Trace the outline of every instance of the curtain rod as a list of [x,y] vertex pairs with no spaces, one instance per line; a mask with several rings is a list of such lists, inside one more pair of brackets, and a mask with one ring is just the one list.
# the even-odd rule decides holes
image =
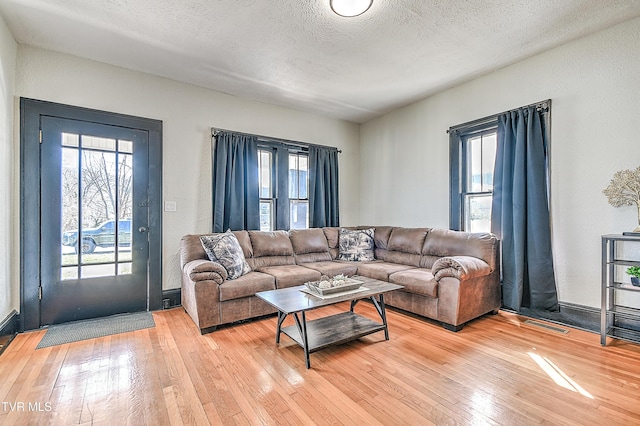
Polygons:
[[225,129],[212,127],[211,130],[212,137],[216,137],[220,132],[225,132],[234,133],[242,135],[256,137],[259,141],[266,142],[277,142],[288,146],[300,148],[316,147],[327,148],[333,148],[337,149],[338,154],[343,152],[340,150],[334,147],[322,145],[306,143],[291,140],[260,135],[248,133]]
[[446,130],[447,135],[448,134],[459,129],[463,127],[470,127],[494,120],[499,116],[515,110],[532,107],[535,107],[545,112],[549,110],[551,103],[551,99],[534,103],[521,107],[512,109],[495,114],[479,119],[462,124],[461,125],[453,126]]

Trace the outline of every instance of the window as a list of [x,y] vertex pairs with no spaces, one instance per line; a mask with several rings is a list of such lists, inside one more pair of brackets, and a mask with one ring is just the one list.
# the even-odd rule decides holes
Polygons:
[[265,231],[280,229],[304,229],[309,227],[309,197],[308,155],[305,151],[293,150],[280,144],[262,144],[258,150],[259,189],[260,199],[260,230]]
[[491,232],[491,210],[493,191],[493,175],[495,162],[497,138],[497,124],[495,120],[478,126],[467,126],[463,125],[450,129],[450,159],[451,163],[450,216],[450,225],[451,229],[473,232]]
[[464,202],[462,211],[464,230],[470,232],[491,232],[491,211],[493,182],[496,148],[496,130],[491,131],[468,137],[463,140],[463,146],[466,156],[463,172],[466,178],[463,187],[463,198]]
[[275,208],[275,191],[273,183],[273,172],[275,169],[273,161],[274,154],[273,150],[263,149],[258,149],[258,156],[259,183],[260,209],[260,231],[268,231],[274,229]]
[[296,153],[295,154],[289,153],[289,200],[290,206],[289,225],[289,229],[305,229],[309,227],[309,209],[308,188],[309,184],[308,175],[308,155]]

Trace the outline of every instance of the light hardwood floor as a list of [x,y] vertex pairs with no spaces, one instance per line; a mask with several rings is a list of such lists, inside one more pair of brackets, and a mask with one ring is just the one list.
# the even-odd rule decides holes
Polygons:
[[[458,333],[446,331],[436,323],[389,309],[390,341],[384,341],[383,332],[311,354],[312,369],[306,370],[302,349],[284,335],[279,346],[275,344],[276,317],[232,325],[202,337],[182,308],[154,312],[155,328],[36,350],[44,331],[19,334],[0,358],[0,425],[50,424],[59,425],[83,424],[134,425],[193,424],[345,424],[352,425],[499,424],[504,425],[559,424],[625,425],[640,424],[640,346],[611,339],[609,347],[600,347],[598,335],[569,328],[566,335],[523,323],[526,318],[502,312],[475,320]],[[344,303],[308,313],[309,319],[349,309]],[[372,305],[361,302],[355,311],[375,319]]]

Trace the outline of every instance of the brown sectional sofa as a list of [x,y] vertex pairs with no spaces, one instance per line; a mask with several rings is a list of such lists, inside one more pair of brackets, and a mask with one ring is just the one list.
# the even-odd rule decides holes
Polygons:
[[488,312],[497,312],[501,304],[499,275],[498,240],[490,233],[469,233],[440,229],[381,226],[349,228],[354,229],[374,228],[375,260],[370,262],[353,262],[338,260],[339,228],[318,228],[299,230],[266,232],[258,231],[234,231],[252,272],[233,280],[227,280],[226,268],[209,260],[198,235],[185,235],[181,241],[182,290],[182,305],[203,333],[213,331],[218,325],[274,313],[274,308],[255,296],[256,292],[294,286],[320,279],[321,275],[360,275],[403,285],[404,289],[385,294],[385,304],[442,322],[444,327],[453,331],[459,331],[465,323]]

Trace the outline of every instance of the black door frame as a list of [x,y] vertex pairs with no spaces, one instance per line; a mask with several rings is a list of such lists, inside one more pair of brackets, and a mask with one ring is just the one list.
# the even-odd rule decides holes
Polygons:
[[20,194],[20,267],[21,305],[19,331],[36,329],[40,327],[40,161],[40,121],[42,116],[48,116],[130,128],[147,131],[149,136],[149,186],[148,190],[149,216],[148,236],[149,240],[148,297],[147,310],[157,310],[162,308],[162,121],[26,98],[20,98]]

